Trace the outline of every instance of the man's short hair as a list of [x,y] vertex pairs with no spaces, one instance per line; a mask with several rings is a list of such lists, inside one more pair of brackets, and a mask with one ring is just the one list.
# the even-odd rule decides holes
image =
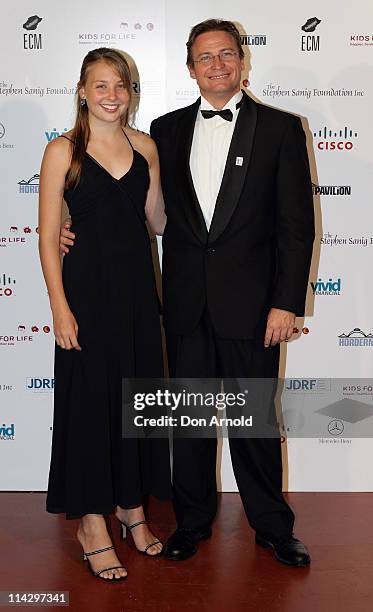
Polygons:
[[232,36],[236,43],[239,56],[242,60],[244,57],[244,52],[242,46],[239,32],[235,24],[230,21],[219,19],[209,19],[197,24],[191,29],[188,40],[186,44],[187,48],[187,65],[193,64],[192,53],[192,47],[197,37],[204,33],[212,31],[222,31],[226,32]]

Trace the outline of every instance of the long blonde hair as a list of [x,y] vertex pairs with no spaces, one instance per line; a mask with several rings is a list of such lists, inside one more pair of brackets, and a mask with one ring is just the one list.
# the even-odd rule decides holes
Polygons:
[[100,61],[104,61],[109,64],[117,71],[127,90],[130,96],[128,109],[121,119],[123,128],[128,124],[129,109],[131,105],[132,97],[132,82],[129,65],[121,52],[115,49],[102,47],[97,49],[91,50],[85,57],[82,64],[79,81],[77,86],[76,103],[76,117],[74,126],[72,130],[72,142],[73,140],[71,163],[66,179],[66,188],[73,188],[77,186],[81,175],[82,166],[89,139],[90,133],[87,104],[81,105],[81,100],[78,93],[80,88],[85,86],[87,79],[87,72],[89,67],[96,62]]

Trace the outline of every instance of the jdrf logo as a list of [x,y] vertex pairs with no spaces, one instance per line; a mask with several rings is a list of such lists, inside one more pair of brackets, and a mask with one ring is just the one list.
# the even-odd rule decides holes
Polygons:
[[11,425],[7,425],[3,423],[0,427],[0,440],[14,440],[15,434],[15,426],[13,422]]
[[54,389],[54,378],[26,378],[26,389],[35,392],[52,392]]
[[58,137],[65,132],[69,131],[68,130],[67,128],[63,128],[65,129],[61,132],[56,131],[56,128],[54,128],[52,132],[45,131],[45,135],[48,142],[50,142],[54,139]]
[[310,391],[316,389],[317,383],[317,379],[287,379],[285,388],[288,390],[297,391]]

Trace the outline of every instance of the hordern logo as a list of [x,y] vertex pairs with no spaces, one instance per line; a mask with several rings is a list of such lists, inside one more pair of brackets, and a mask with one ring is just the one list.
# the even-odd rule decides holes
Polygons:
[[339,340],[339,346],[348,347],[356,346],[363,347],[373,347],[373,332],[366,333],[359,328],[355,328],[348,333],[342,333],[338,336]]
[[32,193],[39,193],[39,183],[40,175],[37,173],[31,177],[27,180],[23,179],[22,180],[18,182],[19,188],[19,193],[27,194]]

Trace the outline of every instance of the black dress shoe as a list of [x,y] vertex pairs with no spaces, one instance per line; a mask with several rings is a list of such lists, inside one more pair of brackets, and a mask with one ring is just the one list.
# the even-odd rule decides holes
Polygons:
[[198,541],[208,539],[212,534],[211,527],[200,531],[181,528],[175,531],[170,537],[167,542],[164,549],[164,555],[167,559],[174,560],[183,560],[187,559],[196,553]]
[[267,548],[272,548],[276,559],[281,562],[294,567],[303,567],[309,565],[311,561],[307,548],[301,541],[293,537],[292,535],[278,539],[273,538],[256,534],[256,543],[261,546]]

